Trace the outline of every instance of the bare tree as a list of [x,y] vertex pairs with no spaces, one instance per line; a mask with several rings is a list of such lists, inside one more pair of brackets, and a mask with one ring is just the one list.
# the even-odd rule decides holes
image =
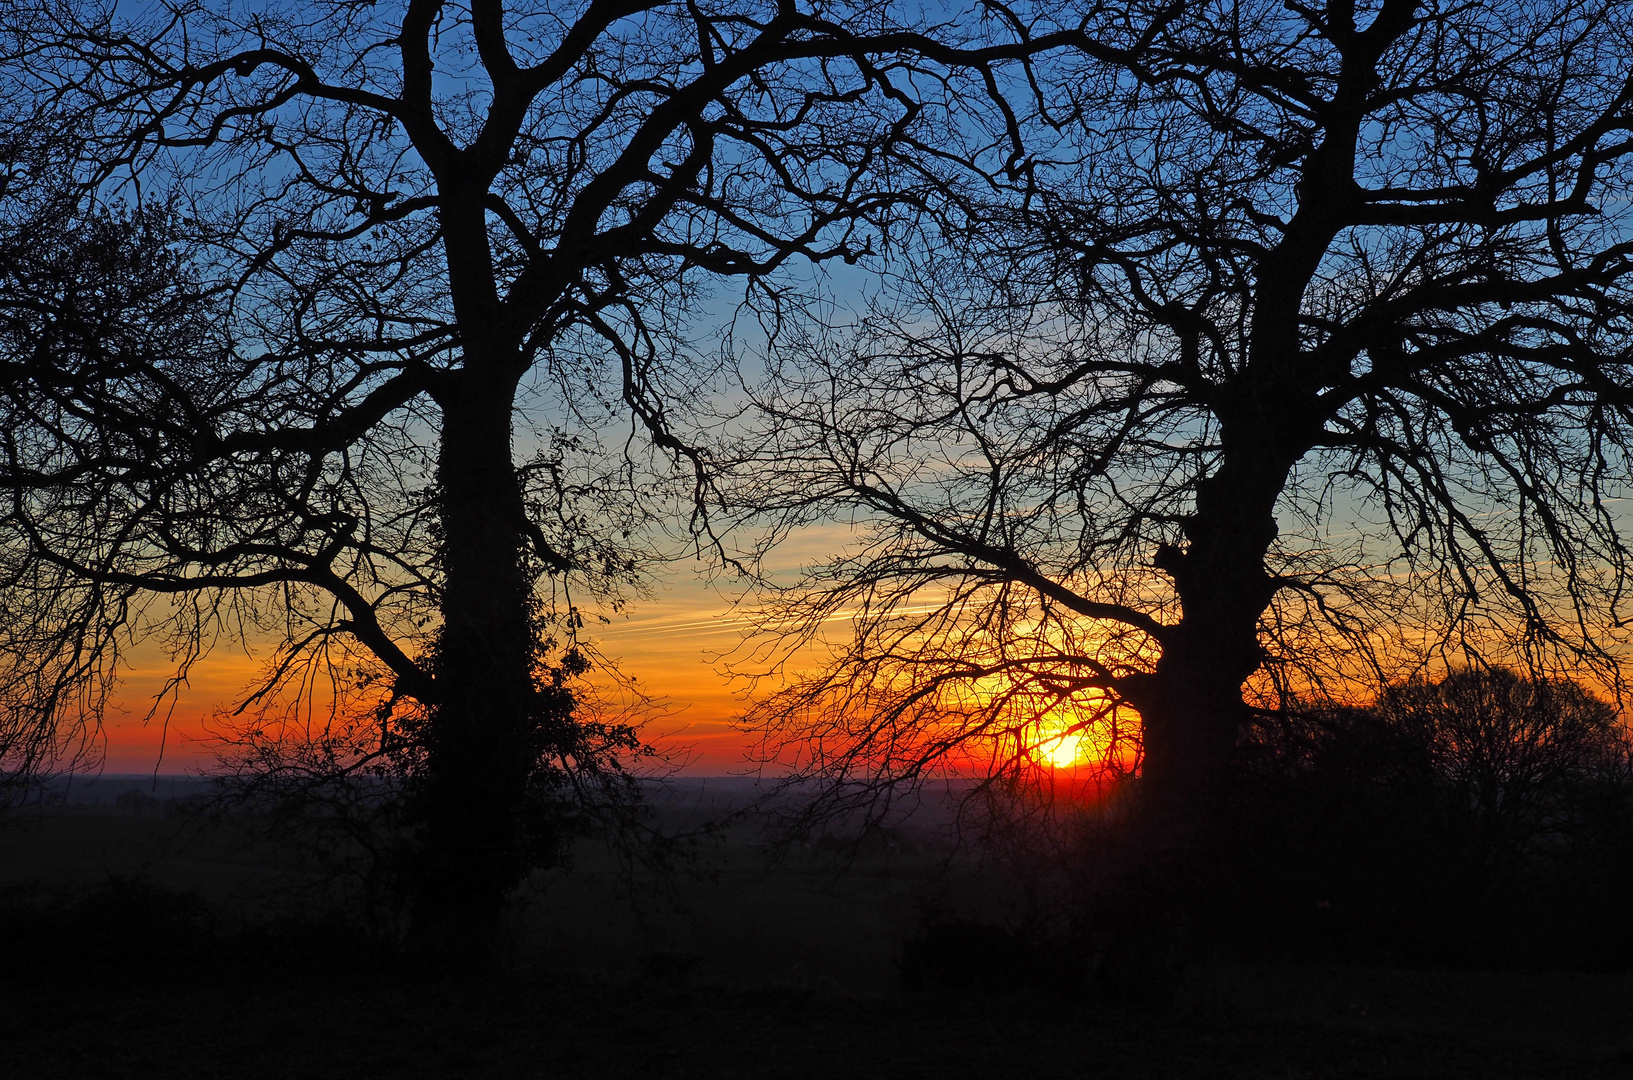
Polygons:
[[1616,711],[1572,681],[1529,678],[1511,670],[1464,668],[1435,681],[1421,678],[1390,686],[1373,707],[1383,721],[1402,734],[1422,740],[1435,769],[1468,804],[1460,809],[1470,816],[1479,848],[1489,859],[1520,858],[1537,839],[1562,832],[1569,824],[1572,793],[1616,775],[1625,754],[1626,734],[1617,721]]
[[[969,69],[999,94],[996,127],[961,129],[974,167],[911,266],[898,263],[892,293],[852,325],[811,323],[775,343],[735,507],[776,539],[835,514],[854,525],[855,544],[775,600],[772,626],[833,650],[830,664],[765,699],[752,714],[768,749],[862,799],[948,768],[1007,781],[1033,774],[1063,739],[1133,770],[1154,820],[1194,824],[1229,769],[1243,725],[1291,691],[1356,698],[1410,661],[1505,655],[1584,668],[1619,689],[1628,555],[1617,504],[1628,490],[1633,144],[1633,9],[1622,3],[1215,1],[992,6],[1016,36]],[[855,627],[852,640],[824,638],[835,621]]]
[[[91,755],[114,678],[119,637],[103,613],[110,599],[95,583],[75,579],[63,566],[27,557],[27,542],[17,529],[19,507],[39,498],[36,486],[53,450],[65,449],[53,435],[90,419],[52,404],[56,391],[81,376],[58,347],[94,326],[107,352],[151,358],[198,344],[203,311],[175,281],[176,259],[165,247],[162,215],[140,219],[102,215],[77,227],[64,227],[60,216],[74,207],[49,187],[62,142],[35,138],[25,122],[8,128],[5,181],[0,196],[9,212],[26,202],[35,212],[7,215],[0,233],[0,414],[8,422],[3,448],[7,503],[0,543],[0,805],[25,795],[46,767],[83,762]],[[74,519],[94,521],[97,508],[79,501],[68,504]],[[68,470],[76,467],[70,454],[62,454],[55,463]],[[31,411],[47,426],[46,432],[26,424]],[[50,348],[35,332],[51,322]],[[110,364],[100,374],[118,380]]]
[[[67,320],[58,315],[104,286],[79,266],[44,309],[17,303],[6,421],[9,594],[40,602],[39,636],[5,640],[22,668],[50,678],[51,656],[73,655],[59,677],[65,689],[103,687],[122,636],[168,632],[181,670],[215,641],[267,633],[283,645],[248,706],[314,689],[373,724],[373,736],[339,757],[356,769],[387,759],[410,776],[409,818],[418,824],[413,935],[440,948],[487,947],[508,889],[562,849],[581,786],[613,781],[638,742],[632,730],[576,713],[573,683],[586,663],[574,637],[582,616],[566,586],[613,592],[634,573],[626,548],[638,454],[626,459],[621,492],[594,482],[595,431],[623,424],[703,482],[705,458],[679,437],[675,410],[708,381],[687,329],[710,274],[764,282],[790,258],[855,260],[868,252],[890,202],[865,183],[916,111],[862,43],[890,29],[880,7],[812,8],[793,2],[519,4],[442,2],[220,5],[191,1],[127,11],[72,4],[7,4],[7,78],[32,107],[62,118],[80,137],[65,175],[84,206],[127,197],[139,222],[164,214],[168,256],[145,255],[140,227],[123,255],[151,270],[127,282],[120,264],[106,288],[136,290],[153,277],[189,309]],[[72,692],[26,701],[43,731],[67,717]],[[517,465],[513,419],[524,405],[539,448]],[[109,330],[131,324],[153,339],[127,342]]]

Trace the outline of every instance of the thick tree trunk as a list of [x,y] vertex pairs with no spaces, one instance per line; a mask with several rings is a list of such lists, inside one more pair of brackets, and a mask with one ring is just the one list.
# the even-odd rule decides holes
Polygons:
[[1144,754],[1137,813],[1106,870],[1095,921],[1105,943],[1098,974],[1113,992],[1139,1004],[1163,1005],[1177,989],[1192,945],[1192,929],[1221,880],[1212,833],[1230,777],[1237,740],[1248,715],[1241,687],[1262,661],[1257,622],[1276,590],[1264,560],[1277,531],[1272,511],[1285,471],[1262,456],[1251,469],[1228,457],[1217,472],[1200,486],[1195,512],[1186,524],[1186,547],[1162,547],[1156,565],[1172,577],[1183,606],[1181,620],[1169,635],[1154,673],[1132,684],[1130,698],[1143,717]]
[[1262,661],[1257,622],[1274,594],[1275,584],[1265,568],[1265,557],[1277,531],[1272,512],[1286,469],[1261,457],[1250,469],[1229,460],[1200,486],[1195,511],[1186,526],[1187,548],[1164,547],[1158,554],[1158,566],[1173,578],[1183,614],[1137,704],[1144,723],[1145,756],[1142,769],[1142,800],[1147,820],[1166,822],[1181,833],[1206,814],[1228,775],[1237,738],[1247,717],[1241,687]]
[[1152,691],[1141,707],[1144,730],[1144,754],[1141,789],[1142,816],[1152,822],[1164,822],[1183,832],[1187,824],[1204,816],[1228,775],[1236,738],[1245,714],[1241,691],[1244,676],[1238,649],[1228,648],[1227,631],[1211,638],[1203,627],[1186,626],[1165,651]]
[[1264,562],[1277,533],[1274,511],[1292,468],[1321,438],[1319,393],[1324,377],[1302,350],[1300,311],[1303,297],[1329,245],[1345,223],[1354,190],[1355,147],[1359,122],[1377,54],[1347,54],[1339,96],[1347,104],[1327,123],[1328,137],[1311,153],[1298,194],[1300,205],[1277,247],[1258,261],[1247,352],[1242,367],[1210,397],[1219,425],[1217,467],[1197,485],[1195,508],[1183,524],[1184,546],[1163,545],[1155,565],[1171,577],[1182,608],[1180,623],[1167,634],[1154,673],[1129,683],[1130,701],[1142,715],[1144,743],[1139,812],[1117,897],[1112,900],[1113,966],[1163,987],[1171,986],[1183,964],[1188,928],[1219,882],[1215,825],[1231,772],[1237,741],[1249,714],[1242,697],[1242,686],[1262,662],[1257,623],[1278,589]]
[[506,898],[527,873],[523,826],[527,784],[532,765],[530,719],[535,704],[530,586],[521,556],[523,508],[511,454],[512,382],[468,368],[457,389],[442,398],[443,424],[438,476],[443,548],[442,630],[435,665],[435,698],[426,735],[426,755],[416,789],[416,816],[423,825],[413,881],[411,943],[456,963],[484,964],[498,941]]

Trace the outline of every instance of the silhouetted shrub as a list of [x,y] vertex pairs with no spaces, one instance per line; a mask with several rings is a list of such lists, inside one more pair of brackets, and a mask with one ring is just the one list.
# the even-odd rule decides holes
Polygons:
[[1067,936],[1047,933],[1035,928],[1014,929],[931,910],[921,913],[920,930],[900,944],[894,961],[901,986],[908,991],[943,989],[997,996],[1039,990],[1056,995],[1075,993],[1081,986],[1090,964],[1081,943]]
[[139,816],[149,811],[158,810],[161,806],[160,799],[137,788],[131,788],[121,793],[115,798],[114,802],[117,809]]
[[640,955],[639,962],[642,973],[653,981],[674,986],[684,986],[689,982],[693,973],[703,960],[702,956],[695,953],[655,948],[643,951]]

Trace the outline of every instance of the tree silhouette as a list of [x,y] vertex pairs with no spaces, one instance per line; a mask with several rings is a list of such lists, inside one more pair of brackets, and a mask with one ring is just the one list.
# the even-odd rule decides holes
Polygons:
[[832,781],[837,806],[950,766],[1013,781],[1035,765],[1040,739],[1099,732],[1136,710],[1141,720],[1143,802],[1180,837],[1204,815],[1251,717],[1292,691],[1355,697],[1429,651],[1453,659],[1508,651],[1536,663],[1584,664],[1617,686],[1629,555],[1613,501],[1626,495],[1630,410],[1628,182],[1633,161],[1633,103],[1626,4],[1330,0],[1326,3],[1110,3],[1068,8],[994,4],[1018,42],[985,70],[1007,106],[983,135],[971,111],[963,129],[977,181],[948,185],[957,198],[888,297],[849,327],[812,323],[776,343],[734,506],[776,537],[837,513],[855,524],[856,544],[773,601],[774,626],[810,643],[841,615],[858,628],[827,668],[765,700],[752,715],[775,752]]
[[[613,782],[638,743],[632,731],[576,714],[572,681],[583,669],[566,582],[610,590],[634,573],[624,540],[638,515],[630,463],[620,488],[591,473],[596,430],[623,420],[704,483],[704,457],[678,437],[674,411],[707,377],[686,337],[704,274],[744,278],[773,313],[778,295],[767,277],[791,258],[854,260],[868,251],[889,203],[863,182],[915,114],[887,70],[865,59],[863,38],[889,29],[881,9],[595,0],[583,6],[358,2],[322,5],[186,3],[111,14],[93,5],[24,5],[6,9],[9,95],[75,133],[55,176],[89,224],[50,240],[67,251],[32,301],[8,285],[6,603],[30,605],[31,633],[7,629],[12,666],[52,689],[14,703],[44,732],[97,705],[123,636],[167,632],[181,670],[219,638],[269,633],[283,645],[249,706],[327,678],[327,692],[374,727],[367,745],[342,746],[341,768],[389,764],[409,777],[408,817],[417,824],[412,937],[433,948],[481,953],[493,943],[505,894],[568,839],[587,790]],[[513,418],[528,403],[540,447],[518,467],[513,458]],[[99,217],[94,208],[122,194],[139,209]]]
[[1220,946],[1247,957],[1267,951],[1333,960],[1592,967],[1625,965],[1627,941],[1617,916],[1626,888],[1630,789],[1628,775],[1629,732],[1612,706],[1568,678],[1538,678],[1510,668],[1472,666],[1388,685],[1370,704],[1339,707],[1317,703],[1265,717],[1244,743],[1240,771],[1220,833],[1233,872],[1208,929]]
[[[104,702],[109,673],[98,648],[77,649],[77,640],[94,640],[96,619],[81,596],[69,596],[58,573],[20,558],[13,530],[6,528],[0,563],[5,588],[0,610],[4,646],[0,654],[0,807],[25,796],[45,765],[80,759],[91,747],[95,716]],[[7,388],[13,386],[26,359],[30,325],[52,306],[45,294],[59,292],[62,267],[89,253],[90,243],[63,243],[44,227],[63,211],[63,201],[50,182],[69,144],[69,133],[9,95],[0,96],[0,205],[6,212],[0,231],[0,338]],[[140,271],[128,284],[128,295],[140,294],[152,279]],[[126,306],[124,289],[109,289],[107,312]],[[18,498],[23,491],[9,488],[8,495]]]
[[1572,822],[1571,795],[1615,773],[1624,754],[1625,732],[1618,724],[1615,710],[1572,681],[1533,679],[1510,670],[1469,668],[1452,672],[1436,682],[1421,678],[1389,687],[1373,707],[1386,724],[1424,743],[1435,771],[1462,797],[1478,849],[1486,859],[1498,862],[1522,858],[1540,838],[1565,831]]

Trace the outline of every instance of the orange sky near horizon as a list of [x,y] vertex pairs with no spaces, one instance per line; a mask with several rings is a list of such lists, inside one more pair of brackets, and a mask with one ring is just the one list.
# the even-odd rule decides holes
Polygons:
[[[730,598],[712,588],[688,566],[673,566],[653,583],[652,596],[632,601],[624,615],[594,629],[595,646],[652,701],[644,731],[648,741],[673,757],[685,775],[724,775],[752,770],[751,740],[731,722],[743,706],[742,689],[721,670],[718,660],[739,645],[742,620],[731,611]],[[101,769],[111,773],[185,773],[211,769],[217,749],[210,732],[210,718],[234,704],[260,670],[260,660],[237,647],[223,647],[194,665],[187,684],[150,722],[143,720],[174,667],[155,645],[134,648],[105,721]]]

